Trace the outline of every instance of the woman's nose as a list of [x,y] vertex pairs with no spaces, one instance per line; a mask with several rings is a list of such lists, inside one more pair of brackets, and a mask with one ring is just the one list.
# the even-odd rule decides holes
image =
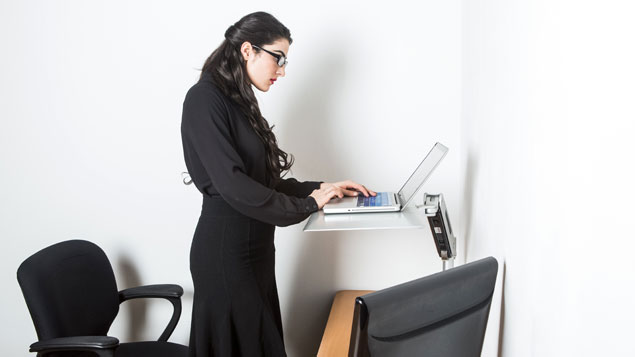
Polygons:
[[287,66],[282,66],[284,67],[279,67],[278,71],[277,72],[277,73],[280,77],[284,77],[286,73],[285,72],[285,67]]

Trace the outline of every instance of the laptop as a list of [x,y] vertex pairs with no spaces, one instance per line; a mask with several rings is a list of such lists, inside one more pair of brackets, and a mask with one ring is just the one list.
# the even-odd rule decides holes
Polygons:
[[391,192],[378,192],[375,197],[371,196],[367,197],[360,193],[357,197],[348,196],[333,199],[323,207],[324,214],[353,213],[388,212],[402,211],[413,198],[435,169],[445,156],[449,149],[442,144],[437,142],[402,187],[396,194]]

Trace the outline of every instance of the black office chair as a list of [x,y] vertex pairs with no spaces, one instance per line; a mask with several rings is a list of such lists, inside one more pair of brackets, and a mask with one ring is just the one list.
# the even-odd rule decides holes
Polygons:
[[349,352],[349,357],[372,357],[428,356],[461,357],[480,356],[497,274],[498,265],[493,256],[426,277],[362,296],[356,299]]
[[[17,272],[17,277],[33,321],[39,341],[30,345],[30,352],[37,352],[37,356],[114,356],[118,357],[129,356],[166,356],[175,357],[187,355],[189,349],[185,346],[167,342],[180,317],[183,289],[177,285],[153,285],[130,288],[118,292],[113,271],[109,261],[104,252],[95,244],[81,240],[70,240],[53,245],[34,254],[22,263]],[[164,298],[171,302],[174,308],[173,316],[158,341],[119,343],[118,339],[106,335],[119,309],[119,304],[124,301],[137,298]]]

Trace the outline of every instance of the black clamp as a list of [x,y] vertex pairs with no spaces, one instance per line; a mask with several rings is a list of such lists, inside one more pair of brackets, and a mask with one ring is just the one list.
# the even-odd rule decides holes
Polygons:
[[456,238],[453,232],[450,222],[445,201],[442,194],[431,194],[425,193],[423,207],[429,223],[434,241],[439,255],[443,262],[443,271],[446,267],[446,262],[448,262],[450,268],[453,267],[453,261],[456,255]]

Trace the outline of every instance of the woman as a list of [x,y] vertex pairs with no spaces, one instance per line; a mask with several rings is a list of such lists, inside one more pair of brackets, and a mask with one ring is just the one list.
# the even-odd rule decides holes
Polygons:
[[203,195],[203,208],[194,236],[190,254],[190,267],[194,284],[194,297],[190,345],[190,356],[285,356],[281,319],[275,277],[274,227],[299,223],[324,206],[331,198],[356,195],[360,192],[367,196],[375,193],[356,183],[349,181],[335,183],[305,182],[280,177],[291,168],[294,158],[279,148],[271,128],[261,114],[252,87],[266,93],[277,79],[284,76],[289,47],[292,41],[289,30],[270,14],[258,12],[246,16],[226,30],[224,41],[205,62],[199,82],[188,91],[183,105],[182,132],[185,161],[193,182]]

